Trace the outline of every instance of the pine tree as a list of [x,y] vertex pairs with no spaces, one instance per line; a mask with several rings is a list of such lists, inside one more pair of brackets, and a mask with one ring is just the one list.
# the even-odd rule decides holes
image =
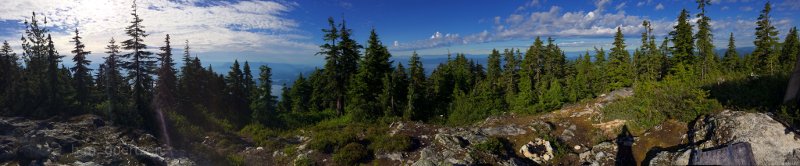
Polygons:
[[[157,117],[164,123],[165,116],[165,112],[171,113],[176,111],[177,107],[174,105],[177,101],[177,80],[176,71],[174,67],[175,64],[172,58],[172,49],[170,43],[170,37],[168,33],[165,38],[165,45],[160,48],[161,53],[158,53],[160,64],[160,66],[157,70],[158,79],[155,86],[152,104]],[[159,130],[161,130],[160,132],[166,135],[161,135],[161,139],[168,145],[170,145],[170,139],[166,134],[168,132],[166,127],[162,126]],[[160,124],[164,126],[168,124]]]
[[244,123],[251,122],[249,118],[252,114],[249,108],[249,104],[247,101],[248,95],[245,90],[244,79],[243,73],[237,60],[235,60],[228,74],[225,78],[225,91],[227,95],[228,112],[226,112],[232,122],[240,123],[238,125],[244,125]]
[[407,99],[407,105],[403,114],[403,118],[407,120],[416,120],[421,118],[422,112],[420,112],[424,110],[424,100],[425,102],[424,94],[425,80],[424,69],[418,55],[415,50],[412,54],[412,56],[409,61],[409,76]]
[[305,79],[301,73],[295,81],[292,86],[290,94],[292,97],[292,112],[306,112],[310,110],[308,103],[310,103],[311,97],[313,91],[312,87],[309,82]]
[[506,49],[504,51],[504,60],[505,62],[502,74],[502,78],[506,102],[511,103],[516,95],[518,90],[517,87],[519,80],[518,72],[519,68],[519,60],[516,56],[512,50]]
[[[143,40],[147,35],[143,28],[142,21],[137,12],[137,6],[134,0],[132,7],[132,10],[133,21],[129,22],[131,23],[125,30],[130,39],[123,41],[122,46],[123,49],[133,51],[121,56],[123,58],[128,59],[128,61],[123,62],[122,68],[126,69],[128,73],[127,79],[132,81],[133,87],[132,95],[134,107],[143,118],[145,122],[151,122],[153,119],[149,110],[149,106],[150,94],[152,90],[152,75],[155,68],[155,62],[151,52],[146,51],[147,47]],[[139,125],[143,122],[138,122],[132,125]],[[143,123],[150,125],[151,123]]]
[[[353,88],[348,87],[348,84],[350,84],[351,80],[358,70],[358,62],[361,57],[360,49],[364,47],[358,44],[355,40],[351,39],[352,29],[348,29],[344,20],[343,19],[339,29],[340,35],[339,34],[340,39],[338,44],[338,48],[340,49],[341,56],[338,63],[339,67],[339,71],[335,71],[341,75],[341,78],[343,87],[339,87],[345,92]],[[337,110],[342,111],[342,109],[346,107],[347,98],[343,97],[344,100],[337,102]],[[359,88],[366,88],[366,86],[362,87],[356,87]]]
[[776,28],[772,25],[770,18],[771,6],[770,2],[767,2],[764,7],[760,14],[756,23],[757,26],[755,30],[755,34],[756,38],[754,41],[755,49],[752,54],[753,58],[756,60],[754,68],[755,68],[757,72],[764,74],[770,74],[777,70],[777,52],[776,48],[778,37],[777,39],[778,32]]
[[491,54],[489,56],[487,62],[487,80],[493,84],[499,84],[499,80],[503,72],[501,68],[500,60],[501,56],[498,50],[494,49],[493,49]]
[[383,83],[384,87],[383,91],[379,97],[381,104],[384,109],[384,116],[402,116],[403,112],[402,112],[406,102],[408,86],[408,77],[405,70],[406,70],[401,63],[399,63],[395,70],[391,74],[387,73],[383,79]]
[[681,66],[686,67],[694,63],[694,41],[692,33],[692,26],[689,22],[689,12],[683,8],[678,18],[678,24],[674,27],[674,31],[670,32],[671,40],[673,44],[672,51],[672,64],[676,65],[672,67]]
[[[272,78],[272,72],[270,67],[266,65],[263,65],[258,68],[260,68],[259,81],[260,83],[255,91],[252,104],[250,106],[253,111],[252,116],[252,121],[263,125],[275,125],[274,118],[276,112],[275,108],[276,100],[275,96],[272,95]],[[286,90],[282,93],[288,93]],[[282,99],[286,101],[286,98]],[[285,84],[284,86],[284,91],[285,90]]]
[[[377,97],[383,91],[382,77],[386,75],[390,70],[391,68],[389,59],[390,55],[386,47],[382,45],[374,29],[371,32],[365,56],[360,64],[357,72],[350,82],[348,89],[348,111],[350,111],[354,118],[358,119],[367,120],[380,116],[383,112],[378,108],[379,104],[372,101],[377,101]],[[343,43],[339,46],[346,46],[349,44]],[[343,34],[343,42],[347,35]],[[344,51],[348,52],[352,51]]]
[[13,107],[19,100],[17,96],[19,92],[18,88],[20,88],[21,67],[19,64],[19,59],[10,46],[7,41],[4,41],[1,49],[0,47],[0,75],[3,77],[0,77],[0,115],[10,116],[13,112]]
[[120,72],[120,64],[122,63],[119,58],[120,46],[116,44],[115,40],[112,38],[106,47],[108,56],[104,58],[105,60],[102,71],[103,77],[97,81],[102,81],[104,85],[105,98],[104,99],[107,104],[107,108],[106,113],[111,120],[123,124],[131,124],[141,117],[137,114],[130,113],[127,107],[126,97],[125,97],[129,87]]
[[603,48],[597,49],[595,46],[595,53],[594,57],[595,61],[594,60],[595,71],[602,71],[600,72],[595,72],[591,77],[594,86],[593,87],[593,92],[597,94],[605,93],[608,88],[608,77],[605,76],[608,74],[606,65],[607,66],[605,50]]
[[156,82],[154,94],[153,104],[156,110],[161,109],[161,111],[174,111],[177,109],[174,105],[177,101],[177,80],[176,71],[174,67],[175,63],[173,62],[172,53],[172,49],[170,43],[170,37],[167,33],[165,40],[165,45],[160,48],[161,53],[158,53],[160,64],[160,66],[157,71],[158,80]]
[[735,41],[733,34],[734,33],[730,33],[729,41],[727,49],[723,58],[722,61],[723,64],[727,70],[728,71],[735,71],[740,68],[739,67],[739,55],[736,50]]
[[71,41],[75,43],[75,47],[72,53],[74,53],[73,61],[75,62],[75,66],[70,69],[74,73],[73,78],[74,78],[73,85],[76,90],[76,99],[78,103],[78,111],[85,112],[89,111],[92,100],[91,98],[93,81],[90,72],[92,70],[87,67],[92,62],[86,59],[86,57],[91,52],[83,50],[85,47],[83,43],[81,42],[78,29],[76,27],[75,31],[75,35]]
[[698,18],[697,23],[698,27],[698,31],[695,37],[698,50],[698,55],[701,60],[700,66],[701,70],[701,78],[705,78],[707,74],[709,74],[713,70],[717,69],[717,63],[718,59],[715,53],[714,54],[713,36],[711,32],[710,22],[710,18],[706,15],[706,11],[705,9],[706,5],[711,5],[710,0],[697,0],[698,8],[702,11],[696,15]]
[[783,65],[782,72],[788,72],[792,71],[795,66],[797,60],[797,56],[800,55],[800,39],[798,39],[797,28],[793,27],[789,32],[786,37],[783,43],[781,53],[778,59],[782,67]]
[[542,70],[541,64],[543,63],[542,56],[543,58],[542,51],[544,48],[543,43],[539,37],[537,37],[534,42],[525,53],[525,56],[520,67],[519,75],[520,79],[518,86],[519,88],[519,92],[516,99],[513,103],[514,110],[522,111],[527,110],[529,106],[533,105],[537,96],[535,85],[539,82],[541,76]]
[[291,89],[284,83],[281,90],[282,91],[281,96],[281,100],[277,105],[277,110],[283,112],[289,112],[293,109],[292,106],[293,100],[292,102]]
[[613,46],[614,45],[610,52],[608,66],[609,88],[613,90],[614,89],[630,86],[632,82],[630,73],[632,72],[630,64],[630,57],[629,52],[625,49],[624,37],[619,26],[615,35]]
[[243,67],[243,77],[244,89],[245,93],[247,96],[247,102],[245,103],[251,103],[252,98],[251,100],[250,97],[255,94],[253,94],[255,90],[256,86],[249,63],[248,61],[245,61]]
[[[338,43],[340,36],[339,30],[332,17],[329,17],[328,22],[331,29],[323,29],[324,37],[323,39],[326,43],[320,46],[321,50],[317,55],[325,55],[326,62],[324,68],[325,81],[330,81],[324,84],[323,83],[325,92],[319,92],[327,94],[325,98],[330,98],[334,100],[333,105],[339,115],[343,114],[343,109],[345,89],[345,77],[340,64],[342,57],[342,52]],[[331,101],[327,99],[320,99],[320,101]]]

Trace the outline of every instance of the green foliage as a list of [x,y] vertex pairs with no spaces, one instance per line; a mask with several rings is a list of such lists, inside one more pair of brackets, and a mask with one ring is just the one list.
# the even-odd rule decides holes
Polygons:
[[362,145],[358,143],[350,143],[345,146],[337,150],[333,155],[333,160],[339,165],[355,165],[360,162],[372,156],[369,153],[367,148]]
[[617,89],[625,87],[630,86],[633,80],[631,75],[632,71],[630,56],[628,52],[625,48],[624,37],[622,33],[621,28],[617,28],[617,31],[614,40],[614,48],[612,48],[609,57],[609,61],[607,67],[609,83],[608,88],[613,89]]
[[756,37],[754,41],[755,49],[752,54],[755,60],[754,67],[755,71],[762,74],[771,74],[778,70],[778,52],[777,48],[778,42],[778,32],[772,23],[770,14],[771,10],[771,6],[770,2],[767,2],[760,14],[756,23],[755,34]]
[[631,97],[622,99],[603,108],[604,115],[607,120],[618,119],[628,120],[632,131],[640,132],[656,125],[667,119],[674,119],[685,122],[693,121],[697,116],[722,110],[722,105],[714,99],[708,99],[709,93],[707,90],[701,89],[695,84],[682,80],[672,78],[668,78],[660,82],[644,82],[636,85],[635,94]]
[[370,139],[371,143],[368,147],[377,153],[387,153],[407,151],[413,149],[413,143],[411,137],[405,135],[401,135],[397,134],[397,135],[380,134]]
[[235,154],[229,154],[227,157],[228,162],[230,162],[227,164],[237,166],[241,166],[245,165],[245,160],[244,156],[239,155]]
[[476,149],[487,153],[501,155],[506,152],[507,147],[503,140],[500,140],[503,138],[494,137],[490,137],[485,141],[477,144],[471,145]]

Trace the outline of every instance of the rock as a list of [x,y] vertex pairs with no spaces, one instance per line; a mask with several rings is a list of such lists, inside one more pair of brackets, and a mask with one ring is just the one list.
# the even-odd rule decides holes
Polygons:
[[435,136],[435,140],[441,145],[447,148],[456,149],[464,147],[466,143],[461,137],[449,135],[447,134],[436,134]]
[[550,142],[539,138],[534,139],[536,140],[530,142],[527,144],[522,146],[519,151],[520,154],[523,154],[523,156],[539,164],[544,164],[548,161],[554,157],[553,150],[550,144]]
[[527,133],[526,130],[512,126],[502,126],[498,127],[494,127],[482,128],[481,131],[482,132],[488,135],[493,136],[513,136],[525,134]]
[[579,154],[579,160],[583,163],[590,163],[590,165],[614,165],[615,163],[617,151],[617,147],[614,143],[610,142],[604,142],[593,146],[590,150]]
[[575,135],[574,131],[577,130],[577,126],[574,124],[570,124],[570,126],[563,131],[558,137],[561,140],[565,142],[571,142],[573,138]]
[[14,132],[16,128],[11,124],[8,122],[4,120],[0,120],[0,135],[8,135]]
[[79,161],[84,162],[90,162],[93,158],[94,160],[95,156],[98,152],[95,148],[91,146],[87,146],[87,147],[82,148],[73,153],[74,157]]
[[524,161],[523,160],[516,157],[511,157],[511,158],[505,161],[499,163],[499,165],[506,166],[527,166],[528,164]]
[[[753,113],[725,110],[725,111],[702,118],[695,123],[689,136],[691,141],[697,144],[696,148],[701,150],[718,148],[731,144],[742,142],[747,142],[751,144],[753,156],[757,165],[796,165],[800,164],[800,140],[797,139],[798,135],[766,114],[760,113]],[[649,163],[653,164],[674,164],[683,165],[688,164],[690,151],[689,149],[683,149],[671,152],[658,152]]]
[[50,154],[50,153],[42,148],[36,146],[34,145],[28,144],[22,146],[18,148],[17,153],[17,157],[23,160],[32,161],[30,160],[35,160],[40,161],[48,158]]

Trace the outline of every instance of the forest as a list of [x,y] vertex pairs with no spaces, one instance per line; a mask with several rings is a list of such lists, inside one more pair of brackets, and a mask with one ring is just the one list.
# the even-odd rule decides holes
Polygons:
[[[271,138],[304,130],[316,132],[310,147],[332,155],[336,162],[352,163],[363,159],[357,151],[403,151],[413,146],[409,137],[369,134],[371,130],[382,130],[395,121],[413,121],[446,126],[467,126],[495,115],[509,114],[532,115],[546,113],[574,103],[579,103],[621,88],[631,88],[636,92],[633,98],[625,99],[604,108],[607,118],[626,119],[631,130],[639,133],[669,119],[690,123],[699,116],[727,109],[773,113],[783,122],[793,126],[800,124],[796,100],[785,102],[783,98],[789,78],[796,67],[800,50],[797,27],[787,32],[778,32],[771,19],[772,5],[767,1],[756,21],[754,52],[738,53],[733,32],[728,36],[712,36],[711,18],[706,15],[705,7],[710,1],[698,1],[694,14],[684,8],[677,17],[677,23],[669,34],[654,34],[652,24],[645,19],[642,23],[641,41],[626,41],[621,28],[617,28],[611,48],[594,48],[573,59],[568,59],[552,37],[537,37],[527,49],[497,49],[490,51],[486,65],[457,52],[433,69],[424,69],[419,59],[424,57],[414,53],[408,62],[392,62],[392,54],[380,39],[377,29],[372,29],[366,43],[357,43],[344,20],[329,18],[322,38],[325,42],[316,55],[325,58],[324,66],[299,76],[289,85],[284,85],[279,96],[273,96],[270,66],[250,66],[248,62],[234,61],[229,71],[214,71],[191,53],[190,41],[171,41],[169,36],[149,36],[134,5],[124,38],[109,38],[105,53],[86,52],[79,29],[74,29],[73,50],[69,53],[58,53],[47,29],[47,20],[34,13],[25,22],[21,50],[14,50],[4,41],[0,55],[0,115],[28,117],[41,119],[92,114],[102,116],[116,125],[149,131],[168,145],[190,149],[209,132],[230,133],[251,139],[259,145],[270,147],[283,147]],[[98,69],[89,68],[88,54],[106,54]],[[716,38],[729,38],[727,46],[717,47],[711,42]],[[69,68],[63,65],[65,55],[73,55],[74,66]],[[144,40],[164,40],[159,46],[147,46]],[[173,46],[184,47],[185,52],[173,54]],[[367,132],[367,137],[354,137],[352,132]],[[631,48],[626,45],[632,42],[641,42],[641,47]],[[237,162],[237,156],[224,156],[228,161]],[[716,49],[725,49],[724,54],[718,54]]]

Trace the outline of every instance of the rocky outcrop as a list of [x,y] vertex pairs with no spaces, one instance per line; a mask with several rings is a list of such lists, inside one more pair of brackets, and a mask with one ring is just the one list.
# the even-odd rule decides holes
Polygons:
[[187,155],[176,155],[178,151],[169,150],[169,147],[160,145],[155,137],[142,131],[118,128],[110,125],[100,117],[93,115],[83,115],[64,120],[33,120],[21,118],[0,117],[0,157],[0,165],[6,165],[10,163],[19,163],[23,165],[142,165],[196,165]]
[[554,158],[554,151],[549,141],[544,140],[537,137],[535,140],[528,143],[524,145],[520,148],[519,153],[525,157],[539,164],[545,164],[550,160]]
[[[746,142],[751,145],[753,156],[757,165],[800,165],[800,142],[796,133],[788,129],[783,125],[766,114],[762,113],[752,113],[726,110],[720,113],[708,116],[698,120],[692,128],[694,131],[690,137],[692,143],[694,143],[694,149],[701,150],[717,148],[741,142]],[[657,153],[650,162],[651,165],[684,165],[689,164],[690,147],[671,152],[665,152]]]

